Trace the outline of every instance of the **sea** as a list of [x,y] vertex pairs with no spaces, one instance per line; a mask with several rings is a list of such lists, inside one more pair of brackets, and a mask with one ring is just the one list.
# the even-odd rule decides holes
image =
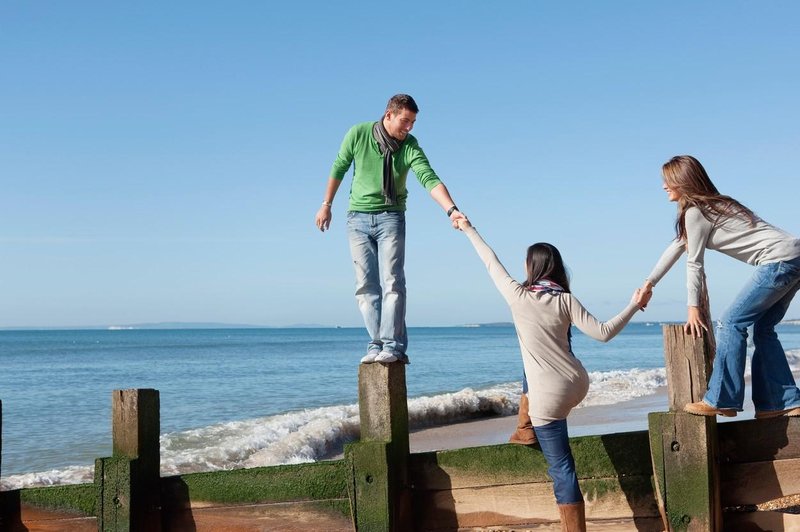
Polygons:
[[[357,373],[368,339],[362,328],[222,328],[214,329],[0,330],[0,400],[2,404],[2,440],[0,460],[0,491],[27,487],[92,482],[94,459],[111,455],[111,400],[113,389],[148,388],[159,390],[161,410],[161,467],[163,475],[317,461],[339,455],[346,443],[358,439]],[[409,364],[406,375],[409,400],[409,422],[412,430],[490,416],[513,415],[521,392],[522,366],[515,330],[510,324],[488,326],[409,328]],[[594,341],[573,328],[573,350],[591,374],[590,392],[581,406],[618,404],[654,393],[666,385],[661,326],[657,323],[631,323],[609,344]],[[781,324],[778,331],[793,370],[800,370],[800,325]]]

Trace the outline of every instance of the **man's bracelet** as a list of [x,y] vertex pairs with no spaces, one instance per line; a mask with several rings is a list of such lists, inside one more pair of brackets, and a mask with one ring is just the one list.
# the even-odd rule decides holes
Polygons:
[[324,201],[322,201],[322,205],[330,207],[332,207],[332,202]]
[[458,211],[460,212],[456,205],[452,205],[447,211],[447,216],[450,217],[454,211]]

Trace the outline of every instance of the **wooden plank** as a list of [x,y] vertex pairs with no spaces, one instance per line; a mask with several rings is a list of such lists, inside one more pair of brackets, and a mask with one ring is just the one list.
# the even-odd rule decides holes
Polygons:
[[[546,462],[539,447],[502,444],[498,445],[424,453],[415,453],[410,456],[409,465],[411,484],[417,489],[446,489],[488,486],[499,484],[523,484],[533,482],[549,482]],[[628,433],[571,438],[570,443],[573,453],[579,478],[596,478],[651,475],[648,434],[645,430]]]
[[[586,524],[588,532],[663,532],[663,526],[658,518],[636,518],[632,519],[588,520]],[[561,522],[549,522],[547,523],[523,523],[514,525],[513,531],[538,532],[562,532]],[[508,525],[497,525],[489,527],[472,527],[462,528],[457,532],[509,532]],[[444,528],[437,532],[445,532]]]
[[758,511],[756,512],[736,512],[724,514],[724,530],[739,531],[774,531],[795,532],[800,531],[800,515],[787,513],[764,511]]
[[720,461],[724,463],[739,463],[800,458],[800,418],[779,417],[774,419],[750,420],[722,423],[718,425]]
[[423,490],[444,490],[461,488],[490,486],[500,484],[526,484],[532,482],[548,482],[549,478],[546,473],[547,465],[540,450],[523,446],[511,444],[433,452],[411,454],[409,462],[409,474],[413,488]]
[[165,477],[161,479],[162,509],[167,510],[190,505],[192,500],[214,501],[220,504],[253,504],[301,501],[311,499],[335,499],[348,497],[348,482],[352,481],[352,464],[344,460],[321,462],[197,473]]
[[61,532],[65,531],[76,532],[96,532],[98,528],[97,519],[93,516],[83,514],[77,511],[41,507],[21,501],[21,490],[0,491],[0,529],[4,532]]
[[[630,519],[588,520],[586,524],[588,532],[663,532],[663,526],[658,518],[636,518]],[[514,524],[512,530],[516,531],[537,532],[562,532],[561,522],[543,522]],[[509,525],[498,524],[487,527],[483,526],[477,527],[462,527],[457,532],[509,532]],[[428,530],[425,532],[454,532],[450,529],[439,529],[437,530]]]
[[164,530],[190,530],[198,532],[248,532],[266,530],[272,530],[284,532],[304,532],[312,530],[331,532],[352,532],[353,525],[349,517],[333,509],[326,508],[323,501],[308,501],[304,502],[240,505],[217,505],[203,506],[199,503],[190,509],[185,509],[165,516]]
[[21,521],[18,528],[14,526],[1,529],[10,532],[22,531],[31,532],[97,532],[98,528],[97,518],[93,517],[77,517],[64,512],[51,511],[34,508],[23,505],[21,508]]
[[[528,484],[502,485],[486,487],[415,492],[414,504],[416,529],[420,530],[453,529],[467,527],[508,525],[558,521],[559,515],[551,483],[530,483]],[[641,497],[633,500],[616,479],[596,479],[580,481],[586,501],[586,512],[588,520],[610,519],[655,518],[659,516],[652,494],[649,477],[640,477],[639,482]]]
[[759,504],[785,496],[800,493],[800,459],[785,460],[726,465],[721,467],[721,489],[723,506],[735,506]]
[[664,342],[665,363],[668,385],[668,402],[670,411],[681,411],[687,403],[700,401],[707,390],[707,383],[711,372],[713,359],[708,342],[705,337],[698,339],[686,334],[682,325],[669,324],[662,326]]

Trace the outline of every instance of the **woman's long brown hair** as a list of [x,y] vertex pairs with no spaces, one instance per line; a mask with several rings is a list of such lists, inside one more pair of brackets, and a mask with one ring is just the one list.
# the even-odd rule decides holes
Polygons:
[[[754,212],[733,198],[719,193],[701,163],[694,157],[688,155],[674,156],[662,166],[662,174],[666,185],[680,194],[678,202],[678,213],[675,223],[677,239],[685,242],[686,237],[685,214],[690,207],[697,207],[705,218],[714,223],[729,217],[739,217],[754,225],[759,219]],[[707,336],[712,358],[715,353],[715,339],[711,317],[706,275],[702,277],[702,285],[700,306],[701,318],[709,332]]]
[[758,217],[748,208],[732,197],[720,194],[700,162],[694,157],[688,155],[674,156],[662,166],[662,173],[665,183],[680,194],[678,202],[678,214],[675,224],[677,239],[682,240],[686,238],[685,217],[686,211],[693,206],[699,208],[704,217],[713,223],[727,217],[740,217],[748,221],[753,225],[758,221]]

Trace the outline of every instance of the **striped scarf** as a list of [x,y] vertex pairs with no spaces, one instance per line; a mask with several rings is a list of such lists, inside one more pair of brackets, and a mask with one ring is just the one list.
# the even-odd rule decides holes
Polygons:
[[392,137],[385,128],[382,119],[373,124],[372,133],[378,145],[383,158],[383,173],[382,192],[386,205],[396,205],[397,201],[392,161],[393,154],[399,150],[402,146],[403,142]]
[[527,287],[528,290],[536,292],[543,291],[553,294],[556,294],[566,292],[566,290],[558,284],[546,278],[543,278],[533,283],[533,285]]

